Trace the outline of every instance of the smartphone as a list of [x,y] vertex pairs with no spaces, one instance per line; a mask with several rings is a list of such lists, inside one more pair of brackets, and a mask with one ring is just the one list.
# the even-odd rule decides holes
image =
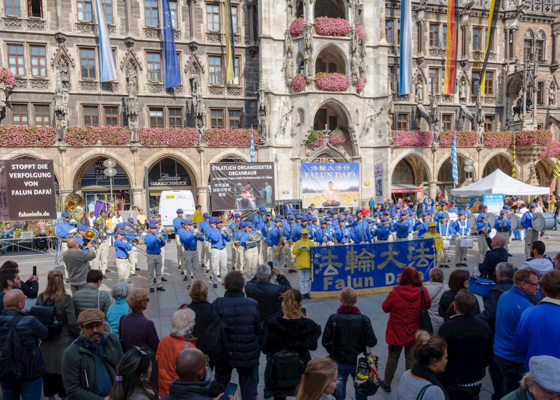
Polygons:
[[238,386],[237,384],[231,382],[227,385],[223,398],[223,400],[228,400],[229,398],[229,396],[233,396],[236,394]]
[[307,316],[307,312],[306,307],[301,307],[301,310],[304,316]]
[[33,266],[33,273],[31,274],[36,275],[37,275],[37,267],[35,266]]

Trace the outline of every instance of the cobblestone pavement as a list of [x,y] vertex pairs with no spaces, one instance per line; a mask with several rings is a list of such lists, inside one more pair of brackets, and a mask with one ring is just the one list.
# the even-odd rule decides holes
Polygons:
[[[162,284],[167,291],[163,292],[150,293],[149,307],[144,314],[154,322],[160,337],[169,334],[171,317],[181,304],[190,302],[186,282],[183,281],[176,263],[176,251],[173,241],[166,252],[165,269],[164,273],[168,280]],[[387,355],[387,346],[385,342],[385,329],[389,316],[382,311],[381,305],[388,294],[373,294],[359,297],[357,305],[363,313],[370,317],[378,342],[373,351],[380,358],[380,373],[383,377]],[[20,266],[22,279],[26,279],[31,274],[33,265],[37,265],[40,279],[40,291],[45,289],[47,272],[56,267],[53,255],[31,254],[22,252],[13,254],[9,253],[0,258],[0,263],[8,259],[14,259]],[[305,301],[308,316],[324,327],[329,315],[335,312],[339,305],[338,299],[313,299]],[[396,397],[400,377],[404,371],[404,355],[401,359],[392,387],[392,393],[386,393],[381,390],[372,398],[383,399],[391,399]],[[553,258],[556,253],[560,251],[559,234],[555,232],[548,232],[541,238],[547,246],[547,254]],[[141,269],[133,281],[133,287],[148,287],[148,276],[145,256],[139,255],[139,265]],[[104,281],[102,289],[109,290],[116,282],[115,252],[111,249],[109,261],[108,279]],[[510,246],[510,253],[514,256],[509,260],[519,266],[524,261],[523,243],[517,240],[512,242]],[[492,385],[487,373],[483,383],[482,400],[490,400],[492,391]],[[468,255],[469,270],[473,269],[478,263],[478,252],[476,244],[474,249],[469,250]],[[261,355],[259,394],[258,399],[263,399],[263,378],[265,362],[265,357]],[[213,289],[210,284],[209,295],[210,303],[218,296],[223,296],[224,290],[220,284],[217,289]],[[327,355],[324,348],[319,343],[319,348],[311,354],[314,358]],[[294,288],[298,288],[297,274],[286,274]],[[355,399],[354,391],[349,381],[347,391],[347,399]],[[208,279],[208,276],[200,268],[198,277]],[[455,267],[444,269],[446,278]],[[69,284],[66,291],[70,293]]]

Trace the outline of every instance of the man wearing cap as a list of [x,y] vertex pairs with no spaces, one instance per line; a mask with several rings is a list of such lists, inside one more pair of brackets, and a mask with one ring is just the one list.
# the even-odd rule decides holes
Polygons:
[[199,260],[197,248],[197,240],[202,242],[206,239],[201,235],[195,235],[193,232],[193,221],[182,219],[181,222],[182,227],[177,234],[179,235],[181,243],[184,247],[184,256],[183,269],[182,273],[185,275],[183,281],[188,281],[188,290],[191,287],[192,279],[197,279],[197,275],[199,264]]
[[158,291],[165,291],[162,285],[163,264],[161,254],[161,250],[166,244],[165,237],[161,234],[157,234],[158,227],[154,222],[150,222],[147,235],[145,236],[146,254],[149,276],[149,288],[150,292],[154,293],[154,280],[156,283]]
[[123,229],[125,232],[125,238],[128,243],[132,245],[132,248],[129,253],[130,275],[135,276],[136,274],[135,270],[141,270],[137,266],[138,254],[137,247],[131,243],[139,238],[132,230],[134,220],[131,218],[129,218],[128,223],[121,224]]
[[327,227],[327,223],[324,219],[320,221],[321,226],[316,230],[315,235],[315,243],[320,246],[324,246],[327,245],[332,244],[332,237]]
[[381,219],[381,225],[378,226],[377,229],[376,233],[377,241],[384,242],[389,241],[391,237],[392,230],[390,226],[389,226],[387,222],[387,219],[384,215]]
[[467,252],[467,247],[461,246],[461,239],[467,237],[470,233],[471,228],[470,225],[470,221],[465,219],[465,213],[464,209],[459,211],[458,219],[454,222],[453,227],[453,232],[455,236],[455,262],[457,267],[468,266],[466,262]]
[[75,400],[108,400],[113,383],[117,380],[122,383],[123,376],[116,377],[116,367],[123,356],[122,346],[116,335],[104,331],[104,322],[105,314],[97,309],[87,309],[80,314],[77,321],[81,329],[80,335],[64,352],[62,356],[62,378],[64,386],[69,398]]
[[246,232],[247,222],[241,221],[239,224],[239,228],[234,234],[232,240],[232,249],[235,248],[237,261],[236,262],[236,269],[241,270],[239,271],[244,271],[245,260],[244,259],[245,255],[244,254],[245,249],[241,245],[241,236]]
[[[96,255],[95,251],[88,252],[84,252],[79,246],[77,238],[72,238],[67,241],[68,249],[64,254],[63,257],[65,263],[68,267],[69,278],[72,294],[86,286],[86,276],[90,268],[89,261],[92,261]],[[85,246],[91,248],[93,244],[89,243]]]
[[182,271],[184,271],[184,258],[183,245],[179,237],[178,232],[182,227],[181,221],[183,220],[183,210],[180,208],[176,210],[177,217],[173,219],[173,223],[177,252],[177,258],[178,268]]
[[338,228],[335,230],[335,234],[336,242],[340,244],[350,244],[351,240],[351,238],[349,230],[346,226],[346,222],[344,220],[340,220]]
[[270,260],[268,252],[268,244],[266,239],[268,235],[269,230],[273,225],[272,219],[270,213],[265,213],[265,219],[261,225],[260,232],[261,230],[263,240],[260,241],[259,246],[259,265]]
[[455,206],[455,203],[452,199],[449,203],[448,213],[453,213],[458,214],[458,210]]
[[267,243],[271,250],[271,260],[273,264],[273,268],[275,268],[279,270],[282,275],[284,273],[285,259],[285,255],[284,248],[286,244],[286,241],[284,237],[285,227],[282,226],[281,218],[276,217],[273,222],[274,226],[270,229],[266,238]]
[[464,205],[464,209],[466,217],[466,218],[470,217],[471,214],[470,205],[471,204],[467,203]]
[[525,256],[528,262],[530,258],[530,248],[532,243],[538,240],[538,232],[533,229],[532,224],[532,218],[535,213],[536,203],[529,203],[529,209],[523,215],[521,219],[521,225],[525,230]]
[[560,359],[546,355],[532,357],[529,361],[529,371],[523,377],[521,381],[521,386],[516,390],[506,395],[502,400],[523,400],[527,399],[542,400],[558,399],[560,396]]
[[434,222],[427,223],[428,228],[428,232],[422,237],[425,239],[433,239],[434,241],[436,252],[436,266],[437,267],[440,262],[442,258],[443,252],[443,239],[441,235],[436,231],[436,223]]
[[[207,241],[201,243],[201,264],[203,268],[206,267],[206,273],[210,272],[210,243],[207,239]],[[203,214],[203,219],[198,225],[200,231],[208,236],[208,231],[210,228],[210,216],[207,212]]]
[[62,264],[64,268],[64,275],[66,280],[68,280],[68,274],[66,266],[63,260],[63,254],[68,248],[67,241],[72,234],[76,233],[76,221],[70,222],[70,214],[64,210],[61,215],[61,220],[56,223],[55,230],[55,234],[58,239],[57,258],[57,264]]
[[258,250],[259,242],[264,239],[262,238],[255,242],[250,237],[252,232],[254,228],[252,223],[248,222],[246,226],[246,232],[241,235],[241,245],[244,250],[244,269],[243,273],[247,280],[250,280],[255,275],[258,264]]
[[410,226],[407,220],[407,218],[408,214],[404,212],[401,212],[399,221],[395,223],[395,227],[396,241],[401,241],[408,240],[408,236],[410,233]]
[[476,229],[478,236],[477,235],[478,240],[479,258],[479,263],[482,263],[486,254],[488,250],[488,246],[486,238],[486,234],[490,233],[492,229],[491,225],[487,221],[487,214],[480,214],[478,220],[476,224]]
[[300,291],[301,291],[303,298],[311,299],[310,290],[311,292],[311,247],[314,247],[314,242],[308,238],[309,234],[308,229],[303,229],[301,232],[301,239],[295,243],[292,251],[296,258],[296,265],[298,270]]
[[499,218],[497,218],[494,227],[495,230],[506,238],[506,243],[505,247],[509,254],[509,244],[511,232],[511,221],[507,217],[507,210],[501,210],[500,213]]
[[241,215],[238,213],[233,214],[234,221],[228,226],[229,230],[233,233],[231,250],[232,266],[232,270],[239,268],[238,260],[239,256],[238,251],[240,243],[235,240],[235,234],[240,228]]
[[437,225],[436,231],[442,236],[443,240],[443,257],[441,267],[449,268],[450,259],[449,255],[449,251],[453,234],[453,230],[451,225],[448,221],[448,214],[444,210],[440,215]]
[[294,242],[294,237],[297,225],[294,221],[294,217],[292,213],[288,218],[287,228],[284,234],[287,240],[287,244],[285,247],[286,254],[285,256],[286,260],[286,264],[288,268],[288,272],[291,273],[296,272],[295,265],[295,257],[293,256],[292,249]]
[[488,214],[488,206],[484,204],[481,207],[480,213],[477,218],[477,222],[480,222],[481,216],[483,214]]
[[116,239],[114,243],[114,246],[116,254],[116,264],[118,276],[118,281],[127,281],[130,274],[129,253],[132,249],[132,245],[128,243],[124,240],[125,235],[125,231],[121,230],[117,230],[116,235]]
[[[210,263],[213,285],[216,289],[218,281],[218,276],[221,275],[223,286],[223,280],[227,273],[227,257],[226,242],[231,242],[231,236],[222,230],[222,220],[218,218],[214,218],[210,220],[210,228],[207,232],[207,238],[211,248],[211,259]],[[211,226],[215,224],[215,227]]]
[[428,213],[424,211],[421,215],[421,220],[416,221],[416,223],[414,226],[413,230],[418,233],[418,238],[420,239],[424,238],[428,231],[429,230]]
[[361,243],[372,243],[372,239],[369,228],[367,222],[363,217],[363,213],[359,210],[356,214],[356,220],[352,223],[351,227],[351,231],[350,233],[353,241],[358,244]]

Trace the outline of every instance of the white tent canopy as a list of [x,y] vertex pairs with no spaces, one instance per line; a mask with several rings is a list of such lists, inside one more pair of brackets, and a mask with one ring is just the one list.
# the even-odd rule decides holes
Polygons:
[[507,175],[497,168],[493,173],[482,179],[468,186],[451,190],[451,194],[457,196],[473,196],[485,194],[499,194],[520,196],[535,195],[546,195],[550,194],[549,188],[529,185]]

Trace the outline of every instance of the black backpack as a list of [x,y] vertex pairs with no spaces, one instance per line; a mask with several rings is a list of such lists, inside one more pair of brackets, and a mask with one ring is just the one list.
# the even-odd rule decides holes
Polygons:
[[4,322],[0,325],[0,380],[4,382],[9,381],[14,381],[22,378],[27,371],[31,359],[29,351],[25,348],[15,327],[24,316],[19,315],[13,317],[11,320]]
[[284,349],[274,354],[271,360],[270,375],[270,382],[275,389],[292,389],[298,386],[305,371],[305,365],[300,356],[299,352]]
[[59,318],[56,312],[56,308],[53,306],[46,306],[33,306],[30,310],[28,314],[38,319],[48,330],[48,337],[44,340],[49,341],[56,340],[60,335],[62,331],[63,322],[61,318]]
[[211,359],[225,361],[231,357],[228,333],[231,330],[227,324],[222,314],[223,306],[223,298],[218,298],[218,317],[210,324],[205,332],[202,336],[202,340],[208,350],[208,354]]

